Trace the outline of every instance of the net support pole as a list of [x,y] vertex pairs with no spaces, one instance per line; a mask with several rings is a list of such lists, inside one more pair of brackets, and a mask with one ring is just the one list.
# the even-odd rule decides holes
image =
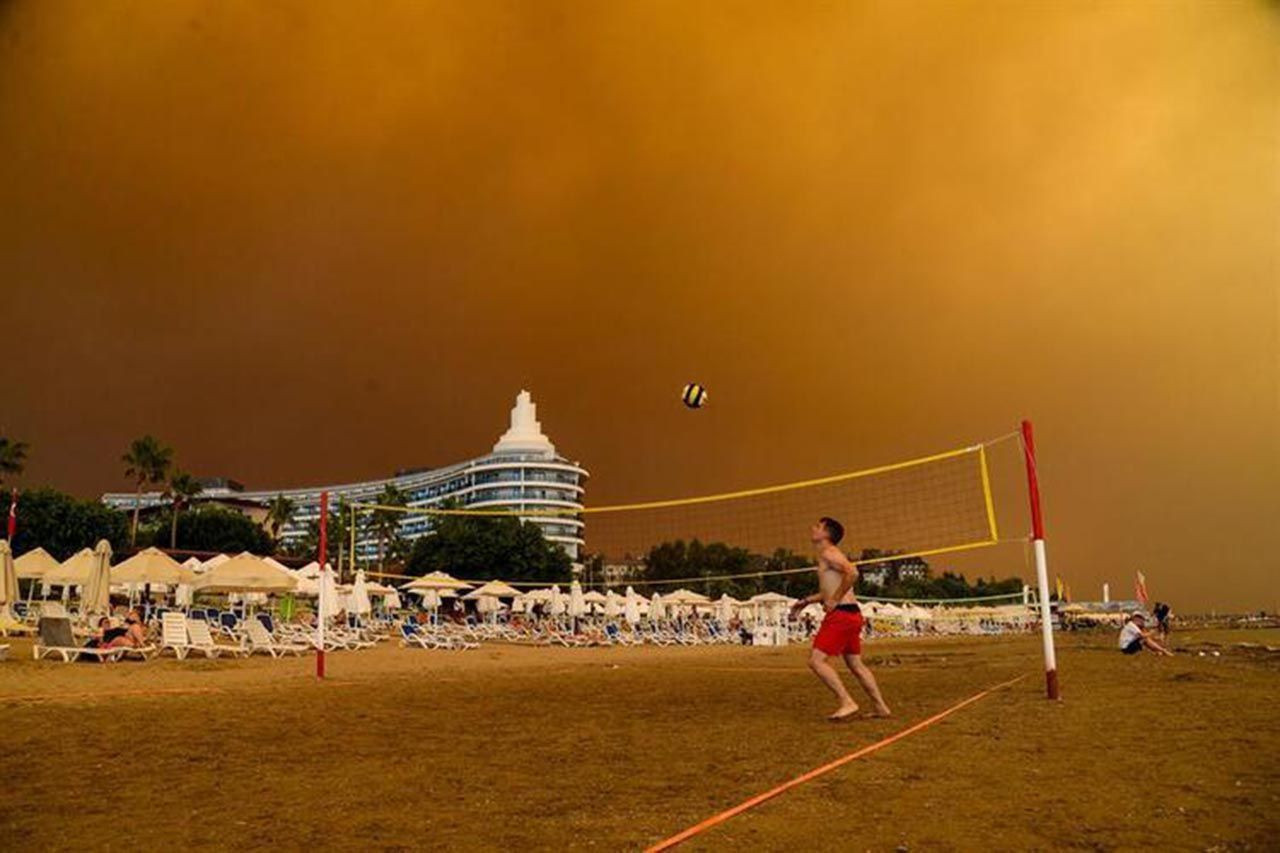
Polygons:
[[1029,420],[1022,420],[1021,427],[1027,475],[1032,527],[1033,550],[1036,569],[1046,682],[1047,697],[1052,700],[1059,699],[1059,690],[1050,603],[1050,598],[1042,512],[1039,492],[1032,424]]
[[318,551],[319,575],[317,634],[316,677],[322,680],[325,676],[325,625],[326,607],[325,594],[327,574],[327,535],[328,491],[323,491],[320,498],[319,541]]

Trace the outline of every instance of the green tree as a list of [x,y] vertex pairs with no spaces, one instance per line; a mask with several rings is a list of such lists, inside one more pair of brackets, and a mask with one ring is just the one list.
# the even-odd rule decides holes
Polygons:
[[180,470],[175,470],[171,475],[163,497],[170,501],[170,549],[176,548],[177,534],[177,520],[181,510],[190,503],[192,499],[200,494],[204,490],[197,479],[188,473]]
[[163,483],[172,461],[173,452],[171,448],[165,447],[151,435],[146,435],[131,442],[128,452],[121,457],[126,466],[125,476],[136,482],[136,497],[130,532],[130,545],[136,545],[142,490],[145,485]]
[[[372,514],[372,525],[378,540],[378,560],[380,568],[385,568],[386,557],[400,558],[404,557],[403,540],[401,535],[400,524],[405,514],[394,509],[375,509]],[[406,495],[392,484],[387,484],[378,497],[378,505],[390,507],[404,507],[408,501]]]
[[270,555],[274,550],[274,544],[268,532],[260,525],[235,510],[209,503],[192,509],[177,516],[176,533],[176,547],[184,550],[235,554],[244,551],[260,555]]
[[23,472],[27,455],[28,443],[0,436],[0,482],[3,482],[4,476],[19,475]]
[[[99,539],[107,539],[115,550],[123,549],[128,539],[128,518],[126,514],[93,500],[81,500],[50,488],[23,489],[19,497],[17,531],[11,547],[17,556],[38,546],[44,547],[56,559],[63,560],[85,547],[93,548]],[[12,495],[6,493],[0,496],[0,516],[7,516]]]
[[511,581],[565,582],[571,568],[571,560],[563,550],[546,539],[537,524],[522,521],[514,516],[479,516],[437,515],[433,531],[415,541],[406,565],[406,574],[421,575],[434,571],[443,571],[470,578],[485,579],[499,578]]
[[296,511],[296,502],[282,494],[278,494],[269,502],[266,519],[271,531],[271,539],[278,548],[281,528],[289,523]]

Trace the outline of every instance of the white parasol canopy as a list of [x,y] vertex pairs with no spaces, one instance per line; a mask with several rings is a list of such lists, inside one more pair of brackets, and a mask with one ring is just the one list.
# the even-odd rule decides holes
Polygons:
[[112,583],[125,584],[178,584],[182,579],[183,572],[181,564],[160,549],[149,546],[110,569],[110,578]]
[[499,580],[488,581],[480,587],[462,597],[469,600],[475,600],[483,598],[514,598],[522,595],[518,590]]
[[214,564],[194,580],[193,589],[198,592],[249,592],[280,593],[295,590],[297,579],[288,570],[274,567],[252,553],[244,552],[236,556],[216,563],[212,559],[204,565]]
[[42,578],[46,585],[82,585],[86,583],[89,575],[93,569],[95,559],[93,550],[84,548],[56,566],[46,571]]
[[16,558],[14,562],[16,576],[21,579],[34,579],[43,578],[45,574],[58,568],[59,564],[43,547],[37,547]]
[[473,585],[442,572],[432,572],[403,585],[399,589],[411,591],[434,589],[435,590],[462,590],[471,589]]

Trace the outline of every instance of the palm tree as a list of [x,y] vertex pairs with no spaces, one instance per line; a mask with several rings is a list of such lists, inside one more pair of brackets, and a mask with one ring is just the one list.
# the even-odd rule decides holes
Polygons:
[[176,528],[179,511],[204,490],[198,480],[190,474],[177,469],[170,477],[164,496],[171,501],[172,510],[171,519],[171,537],[170,546],[171,550],[176,549]]
[[131,528],[131,546],[136,546],[136,542],[142,491],[144,485],[164,482],[172,462],[173,450],[164,446],[151,435],[147,435],[134,440],[122,460],[126,465],[125,476],[136,481],[136,497]]
[[269,502],[266,519],[270,527],[272,538],[278,548],[280,530],[285,525],[289,523],[296,510],[296,505],[294,501],[283,494],[279,494]]
[[[392,509],[379,509],[373,511],[372,520],[374,530],[378,538],[379,550],[379,568],[385,568],[385,559],[388,552],[388,546],[394,546],[400,538],[400,522],[404,514]],[[406,495],[392,484],[387,484],[378,498],[378,503],[383,506],[394,507],[404,507],[408,501]]]
[[[28,446],[26,442],[0,437],[0,475],[20,475],[24,469]],[[1,483],[4,476],[0,476]]]

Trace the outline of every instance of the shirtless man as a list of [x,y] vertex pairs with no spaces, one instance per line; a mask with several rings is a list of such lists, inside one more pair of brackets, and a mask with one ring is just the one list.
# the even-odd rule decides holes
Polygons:
[[827,660],[832,656],[842,656],[847,666],[873,703],[875,716],[888,717],[891,711],[883,699],[873,674],[860,657],[863,619],[853,588],[857,575],[855,568],[837,546],[844,534],[843,526],[835,519],[823,517],[811,528],[811,539],[817,553],[819,592],[799,600],[791,608],[792,619],[809,604],[821,602],[826,615],[814,639],[808,666],[836,696],[840,704],[837,710],[827,718],[834,723],[852,718],[858,711],[858,707],[844,685],[838,673]]

